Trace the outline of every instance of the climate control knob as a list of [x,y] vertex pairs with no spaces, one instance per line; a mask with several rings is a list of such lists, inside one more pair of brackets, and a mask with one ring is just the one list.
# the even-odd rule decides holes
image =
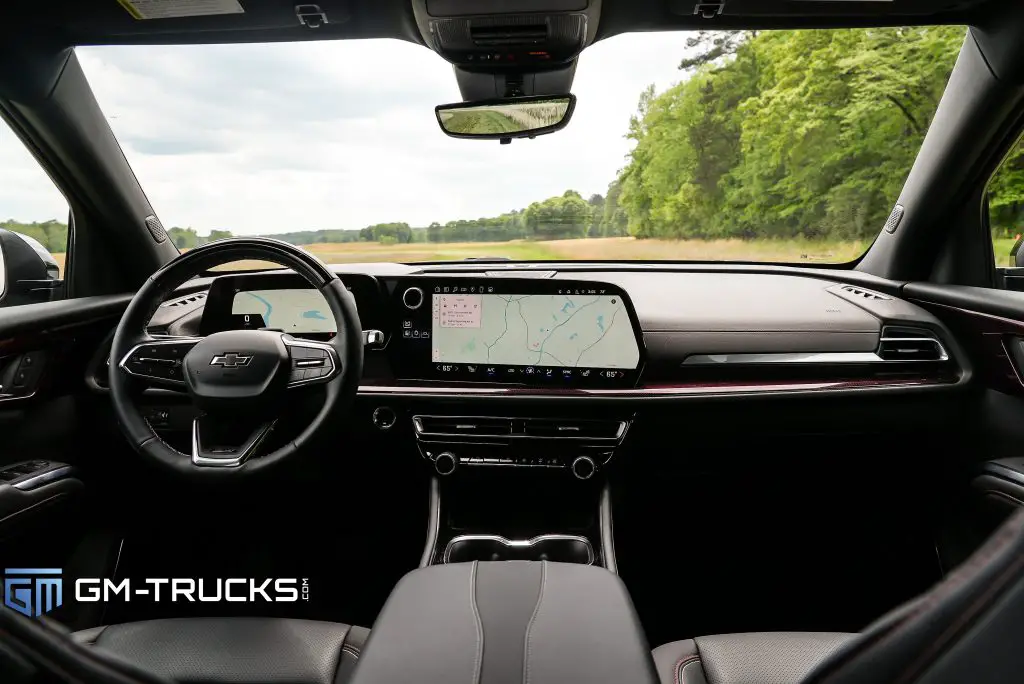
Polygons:
[[571,472],[577,479],[584,480],[590,479],[596,473],[596,464],[589,456],[579,456],[571,463]]
[[458,464],[458,459],[452,452],[441,452],[436,458],[434,462],[434,466],[437,473],[442,476],[447,476],[454,472]]
[[410,287],[403,292],[402,299],[403,303],[408,309],[413,310],[417,309],[424,303],[424,292],[418,287]]

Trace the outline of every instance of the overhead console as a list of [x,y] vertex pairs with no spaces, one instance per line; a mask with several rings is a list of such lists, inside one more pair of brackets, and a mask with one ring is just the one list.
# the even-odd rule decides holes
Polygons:
[[582,50],[594,40],[599,16],[601,0],[447,0],[413,0],[413,9],[417,24],[426,44],[459,69],[489,73],[532,72],[563,68],[575,60]]

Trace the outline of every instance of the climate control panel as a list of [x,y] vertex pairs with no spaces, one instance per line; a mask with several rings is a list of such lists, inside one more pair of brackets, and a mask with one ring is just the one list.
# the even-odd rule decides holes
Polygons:
[[420,453],[439,475],[447,476],[464,467],[490,467],[527,468],[539,471],[567,471],[579,480],[588,480],[608,464],[627,433],[631,419],[573,419],[520,417],[414,415],[412,421]]

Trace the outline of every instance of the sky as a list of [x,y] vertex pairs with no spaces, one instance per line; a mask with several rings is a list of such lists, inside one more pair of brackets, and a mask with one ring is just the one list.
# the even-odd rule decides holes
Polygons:
[[[509,144],[447,138],[435,123],[434,106],[461,100],[452,67],[427,48],[397,40],[375,40],[204,46],[131,46],[78,48],[78,55],[98,101],[150,201],[165,226],[192,227],[204,236],[212,229],[230,230],[235,235],[330,229],[356,229],[383,222],[405,222],[413,226],[498,215],[574,188],[585,197],[604,192],[624,163],[631,144],[624,136],[642,90],[652,82],[660,92],[682,78],[677,66],[685,48],[685,32],[621,35],[592,45],[580,56],[572,91],[579,98],[571,123],[559,133]],[[11,132],[0,123],[0,220],[37,221],[67,218],[67,204]]]

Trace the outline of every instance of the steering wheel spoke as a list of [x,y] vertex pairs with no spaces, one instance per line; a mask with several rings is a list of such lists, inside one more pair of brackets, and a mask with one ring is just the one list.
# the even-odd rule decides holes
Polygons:
[[243,421],[237,419],[223,420],[207,415],[194,419],[192,434],[192,463],[196,466],[226,468],[240,466],[257,452],[274,427],[277,420],[270,420],[258,423],[255,427],[242,425]]
[[167,387],[184,390],[185,384],[183,369],[183,361],[188,352],[203,338],[193,337],[178,337],[156,338],[150,337],[132,347],[119,362],[120,369],[128,375],[152,386]]
[[285,336],[284,341],[289,353],[290,371],[288,381],[288,388],[304,387],[312,385],[328,383],[341,373],[341,364],[333,347],[329,344]]

